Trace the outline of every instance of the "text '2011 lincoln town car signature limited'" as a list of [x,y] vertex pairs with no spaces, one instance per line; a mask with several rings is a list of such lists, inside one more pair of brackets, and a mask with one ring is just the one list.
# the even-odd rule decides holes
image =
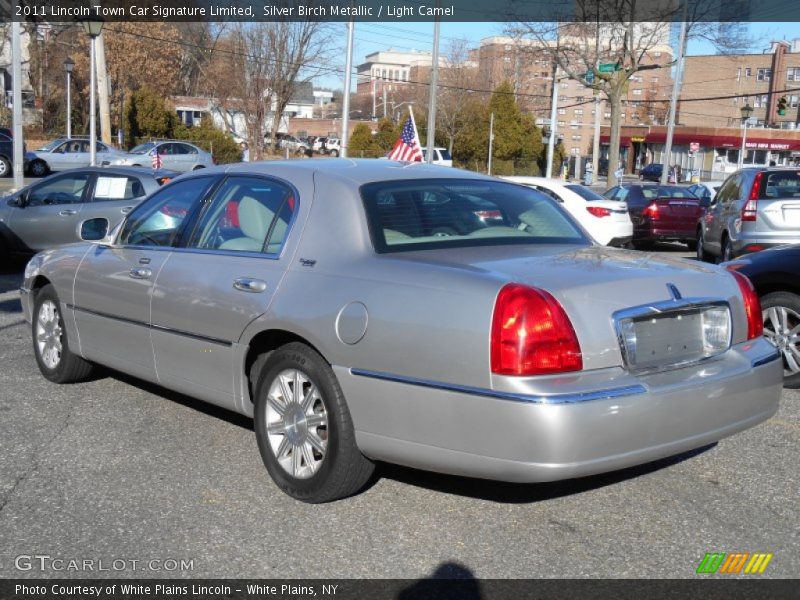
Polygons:
[[445,473],[516,482],[551,481],[618,469],[703,446],[763,421],[777,410],[783,370],[777,352],[763,337],[759,300],[746,277],[715,266],[597,246],[556,202],[536,190],[455,169],[382,160],[325,159],[236,165],[211,169],[179,179],[155,192],[111,232],[97,218],[82,223],[82,243],[40,253],[27,265],[22,293],[37,361],[43,375],[56,383],[86,378],[96,362],[253,417],[258,445],[268,472],[281,490],[305,502],[325,502],[355,493],[368,481],[377,459]]

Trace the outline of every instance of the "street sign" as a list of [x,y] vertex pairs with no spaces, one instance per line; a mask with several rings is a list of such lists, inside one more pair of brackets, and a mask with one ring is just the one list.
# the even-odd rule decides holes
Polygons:
[[620,67],[619,63],[606,63],[604,64],[600,64],[598,68],[598,72],[603,73],[611,73],[617,71],[619,71],[621,67]]
[[585,75],[585,81],[589,84],[593,84],[594,82],[594,72],[590,69]]
[[696,142],[692,142],[689,146],[690,147],[690,151],[694,153],[699,151],[700,149],[700,144]]

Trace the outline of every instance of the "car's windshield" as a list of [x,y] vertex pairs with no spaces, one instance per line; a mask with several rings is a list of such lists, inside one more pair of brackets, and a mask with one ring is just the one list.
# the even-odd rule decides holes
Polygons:
[[422,179],[409,181],[386,181],[363,185],[361,191],[376,252],[391,252],[452,247],[467,247],[514,244],[541,244],[548,243],[589,245],[588,239],[554,201],[536,190],[508,183],[477,180],[443,179]]
[[648,187],[642,187],[642,193],[644,197],[648,199],[663,198],[678,198],[697,199],[697,197],[687,188],[675,186],[650,186]]
[[145,154],[154,148],[155,144],[152,142],[146,142],[148,143],[141,144],[133,148],[130,152],[132,154]]
[[578,195],[585,200],[587,201],[608,200],[604,197],[590,189],[580,185],[574,184],[566,184],[565,187]]
[[51,151],[59,145],[65,140],[63,139],[58,139],[53,141],[52,141],[43,146],[38,149],[40,151]]
[[800,197],[800,171],[778,171],[776,172],[767,173],[764,195],[767,198],[796,198]]

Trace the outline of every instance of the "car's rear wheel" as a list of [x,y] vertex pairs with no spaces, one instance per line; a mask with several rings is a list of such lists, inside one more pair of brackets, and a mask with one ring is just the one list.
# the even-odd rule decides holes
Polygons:
[[734,259],[733,247],[726,233],[723,237],[722,243],[721,262],[726,262]]
[[41,160],[36,160],[31,163],[29,168],[31,175],[35,177],[41,177],[45,176],[49,172],[49,168],[45,162]]
[[695,240],[692,240],[688,239],[690,240],[684,240],[684,242],[687,246],[690,251],[696,251],[698,247],[698,242],[695,238]]
[[800,296],[789,292],[773,292],[762,297],[761,301],[764,326],[764,335],[768,341],[778,348],[782,355],[784,368],[784,387],[795,389],[800,387]]
[[339,155],[339,151],[334,149],[335,150],[331,150],[328,152],[329,156],[336,157],[340,156]]
[[56,383],[70,383],[82,380],[89,376],[93,369],[93,365],[75,354],[70,349],[60,305],[56,292],[52,285],[48,284],[42,288],[36,293],[32,321],[32,335],[35,357],[42,375],[47,379]]
[[633,247],[638,250],[651,250],[654,246],[654,242],[651,240],[633,240],[632,243]]
[[305,344],[294,341],[258,358],[252,367],[250,380],[255,382],[255,431],[260,452],[268,472],[280,489],[296,499],[310,503],[328,502],[352,495],[361,489],[373,473],[374,466],[357,448],[352,420],[342,391],[331,368],[319,354]]
[[696,249],[696,256],[697,260],[701,261],[706,262],[710,261],[710,257],[704,248],[705,244],[703,229],[702,227],[698,227],[697,232],[697,237],[695,251]]

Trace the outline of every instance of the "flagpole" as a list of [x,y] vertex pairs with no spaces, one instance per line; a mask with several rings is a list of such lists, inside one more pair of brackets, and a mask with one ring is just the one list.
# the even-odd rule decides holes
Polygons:
[[414,132],[417,142],[421,147],[421,141],[419,137],[415,119],[413,112],[413,109],[411,105],[409,105],[409,111],[412,122],[414,128]]

